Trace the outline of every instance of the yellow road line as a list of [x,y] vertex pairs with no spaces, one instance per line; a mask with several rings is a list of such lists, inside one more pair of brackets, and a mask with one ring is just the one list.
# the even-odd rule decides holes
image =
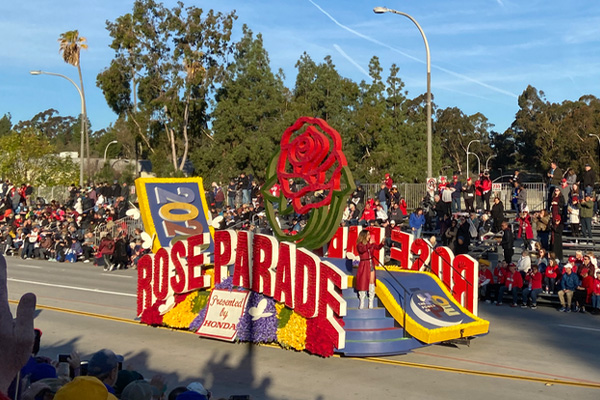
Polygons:
[[525,376],[510,374],[489,372],[466,369],[440,366],[395,360],[386,359],[374,357],[366,357],[362,358],[352,358],[357,360],[376,363],[411,367],[438,371],[494,378],[508,379],[547,384],[552,385],[563,385],[581,387],[595,389],[600,389],[600,383],[591,383],[575,381],[555,379],[549,379],[541,377]]
[[[342,357],[338,355],[333,355],[335,357],[352,360],[382,364],[424,369],[441,372],[445,372],[469,375],[501,379],[509,379],[551,385],[560,385],[571,386],[594,389],[600,389],[600,383],[593,383],[538,377],[480,371],[468,369],[457,368],[403,361],[374,357]],[[110,316],[94,313],[74,310],[51,306],[42,305],[38,304],[36,308],[76,315],[84,316],[125,323],[144,326],[140,322],[130,319]],[[186,330],[181,330],[165,327],[158,327],[158,328],[190,334],[196,333]],[[273,344],[262,344],[266,347],[280,348],[281,347]],[[18,301],[12,300],[8,301],[13,304],[18,304]]]

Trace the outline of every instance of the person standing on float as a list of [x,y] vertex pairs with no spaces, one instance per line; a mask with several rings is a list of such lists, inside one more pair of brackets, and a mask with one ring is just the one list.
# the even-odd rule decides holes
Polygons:
[[376,276],[375,273],[375,263],[378,262],[373,255],[374,252],[380,250],[384,244],[383,239],[380,244],[375,244],[373,239],[369,231],[364,230],[359,233],[356,246],[360,261],[355,281],[355,288],[359,294],[359,309],[364,309],[368,290],[369,303],[368,307],[371,309],[374,305]]

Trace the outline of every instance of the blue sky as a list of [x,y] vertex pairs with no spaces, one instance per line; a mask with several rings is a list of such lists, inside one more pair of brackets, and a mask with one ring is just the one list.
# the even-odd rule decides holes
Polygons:
[[[355,81],[367,79],[368,62],[374,54],[380,58],[386,77],[391,63],[396,63],[410,96],[414,97],[426,90],[425,50],[419,31],[406,17],[390,14],[377,15],[372,12],[373,6],[384,6],[408,13],[418,21],[427,35],[431,51],[432,69],[432,92],[439,107],[458,107],[469,115],[481,111],[500,133],[511,124],[518,109],[517,97],[530,84],[544,91],[549,101],[575,100],[586,93],[600,97],[600,6],[596,1],[532,0],[397,1],[329,0],[232,0],[208,1],[196,0],[188,3],[204,9],[214,8],[221,11],[237,10],[236,39],[244,22],[256,33],[262,32],[273,70],[283,69],[288,87],[292,87],[296,76],[295,63],[305,50],[316,62],[331,54],[339,73]],[[20,2],[4,1],[0,6],[0,78],[0,116],[10,111],[13,123],[29,119],[38,112],[51,108],[59,110],[62,115],[78,115],[80,108],[79,98],[73,87],[63,79],[47,76],[30,76],[29,70],[40,69],[67,75],[77,81],[77,69],[64,63],[58,52],[57,37],[63,32],[76,29],[88,40],[89,50],[81,53],[88,112],[94,130],[106,127],[117,119],[107,106],[101,92],[95,85],[96,75],[108,65],[113,55],[104,22],[131,11],[132,2],[121,0],[29,0]],[[173,6],[176,2],[166,0],[165,5]]]

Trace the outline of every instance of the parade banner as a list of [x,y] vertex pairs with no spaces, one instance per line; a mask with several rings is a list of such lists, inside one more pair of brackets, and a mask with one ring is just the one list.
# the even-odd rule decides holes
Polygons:
[[229,341],[233,341],[237,335],[237,325],[241,317],[244,312],[249,293],[248,291],[240,291],[212,290],[208,303],[205,320],[197,332],[199,335],[207,337]]

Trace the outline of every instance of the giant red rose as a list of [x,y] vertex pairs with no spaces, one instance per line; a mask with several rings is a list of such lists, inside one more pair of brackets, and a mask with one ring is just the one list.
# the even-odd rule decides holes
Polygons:
[[324,121],[318,118],[302,117],[284,132],[281,142],[281,150],[277,164],[277,176],[284,196],[291,202],[295,212],[301,214],[305,214],[312,209],[316,209],[330,204],[333,192],[340,189],[340,182],[342,174],[342,168],[348,164],[342,151],[342,142],[339,133],[333,129]]
[[[302,247],[313,250],[323,246],[333,236],[339,225],[348,196],[356,187],[342,150],[341,136],[322,119],[307,117],[301,117],[283,133],[279,152],[272,159],[267,169],[265,184],[261,190],[265,201],[265,210],[275,236],[280,240],[293,242]],[[292,215],[301,214],[308,216],[300,231],[283,229],[278,218]]]

